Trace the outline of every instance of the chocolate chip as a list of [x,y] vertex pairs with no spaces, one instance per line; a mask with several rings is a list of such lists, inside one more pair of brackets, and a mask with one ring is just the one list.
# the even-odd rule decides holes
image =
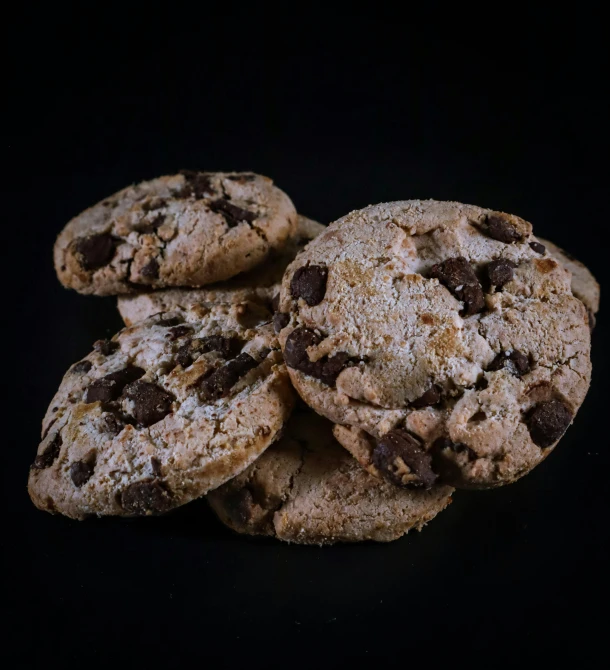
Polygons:
[[307,351],[309,347],[318,345],[322,338],[312,330],[303,327],[299,327],[292,331],[287,340],[284,351],[285,360],[288,366],[318,379],[330,386],[334,385],[339,374],[350,363],[350,358],[347,353],[341,352],[331,357],[326,356],[314,362],[310,360]]
[[455,297],[464,303],[463,315],[468,316],[481,311],[485,305],[484,295],[480,284],[469,262],[463,257],[455,257],[435,265],[431,268],[430,276],[437,279],[452,292]]
[[544,254],[546,250],[546,249],[545,245],[541,244],[540,242],[534,241],[529,243],[529,245],[533,251],[540,254]]
[[221,214],[229,227],[233,227],[244,221],[251,223],[257,218],[257,214],[239,207],[231,203],[225,199],[218,199],[209,203],[209,207],[213,212]]
[[152,457],[151,460],[151,469],[153,473],[156,477],[158,477],[162,474],[161,471],[161,463],[156,457]]
[[154,211],[162,208],[166,206],[167,202],[164,198],[155,198],[153,200],[147,201],[142,204],[142,208],[145,212]]
[[104,339],[94,342],[93,348],[104,356],[108,356],[115,352],[120,347],[119,343],[108,339]]
[[487,267],[487,272],[490,284],[495,287],[500,288],[513,279],[514,273],[514,269],[518,266],[510,260],[501,258],[490,262]]
[[250,370],[256,367],[259,363],[247,353],[242,353],[235,358],[213,372],[202,381],[200,387],[201,398],[205,401],[210,401],[218,399],[228,395],[232,387]]
[[188,197],[193,196],[197,199],[201,199],[207,196],[214,195],[215,191],[211,182],[210,176],[204,173],[188,170],[181,170],[179,173],[185,177],[185,184],[182,190],[178,195],[181,197]]
[[275,312],[279,311],[280,294],[276,293],[271,302],[271,306],[273,311]]
[[91,370],[92,366],[91,362],[87,360],[83,360],[78,362],[71,367],[70,372],[76,374],[82,374],[87,372]]
[[239,173],[241,174],[229,175],[228,174],[227,179],[240,183],[250,182],[256,179],[256,175],[252,173]]
[[175,355],[175,359],[176,363],[180,365],[185,369],[191,365],[193,361],[192,352],[192,346],[191,341],[179,347]]
[[227,511],[231,519],[240,524],[246,524],[251,520],[254,505],[254,501],[252,493],[249,489],[244,487],[227,495],[224,501]]
[[173,397],[163,389],[155,384],[147,382],[141,380],[137,380],[126,386],[123,395],[133,402],[133,406],[132,413],[139,425],[147,427],[161,421],[165,416],[171,412],[171,406],[173,401]]
[[234,358],[241,350],[244,343],[240,338],[236,337],[209,336],[195,340],[195,345],[198,351],[205,353],[215,351],[220,353],[225,358]]
[[522,237],[513,224],[504,215],[498,214],[491,215],[488,215],[486,220],[487,226],[486,230],[489,236],[494,239],[506,243],[510,243],[520,241]]
[[184,324],[169,328],[168,336],[171,341],[174,341],[180,338],[190,334],[192,331],[192,326]]
[[114,436],[118,435],[123,429],[125,424],[116,416],[114,414],[108,413],[103,416],[103,427],[105,431]]
[[157,260],[153,257],[147,264],[142,267],[140,272],[142,277],[149,279],[155,279],[159,277],[159,264]]
[[91,477],[94,471],[96,460],[94,451],[93,454],[85,459],[73,462],[70,466],[69,470],[71,479],[74,485],[78,488],[84,485]]
[[126,511],[136,515],[146,515],[162,513],[168,511],[171,507],[171,494],[166,488],[163,483],[153,479],[149,479],[133,483],[121,492],[120,497],[120,504]]
[[596,323],[596,319],[595,315],[591,309],[587,307],[587,316],[589,328],[590,332],[592,333],[595,327]]
[[165,221],[166,216],[160,213],[155,218],[150,221],[142,220],[133,228],[138,232],[146,234],[150,234],[154,233],[162,226]]
[[559,400],[554,399],[546,402],[539,403],[530,414],[527,421],[529,431],[533,442],[538,446],[542,448],[548,447],[555,443],[566,431],[572,420],[572,412],[564,403]]
[[45,469],[51,466],[59,455],[63,441],[60,433],[58,432],[48,444],[42,454],[37,455],[31,467],[34,469]]
[[528,356],[517,350],[513,350],[500,352],[493,360],[487,368],[487,371],[498,371],[504,368],[513,375],[519,377],[529,372],[531,367]]
[[415,438],[406,431],[399,429],[395,429],[384,435],[377,443],[372,455],[373,463],[389,481],[399,486],[424,487],[428,490],[435,482],[438,476],[432,469],[432,458]]
[[441,388],[437,385],[433,385],[420,397],[410,403],[412,406],[418,409],[437,404],[441,398]]
[[273,317],[274,330],[277,334],[285,327],[287,326],[290,321],[290,315],[286,313],[276,312]]
[[111,235],[107,233],[102,233],[77,239],[74,244],[74,248],[79,257],[80,264],[86,271],[93,271],[109,263],[113,259],[115,248],[115,243]]
[[165,317],[160,319],[156,324],[163,327],[171,327],[175,326],[184,322],[183,318],[176,316],[172,317]]
[[324,299],[326,288],[328,272],[327,268],[316,265],[311,265],[298,268],[294,274],[291,281],[291,293],[294,299],[303,298],[309,306],[314,306],[320,303]]
[[93,382],[87,389],[84,396],[84,403],[92,403],[98,401],[103,403],[118,399],[126,385],[138,379],[145,374],[144,370],[136,366],[127,366],[126,368],[107,375]]

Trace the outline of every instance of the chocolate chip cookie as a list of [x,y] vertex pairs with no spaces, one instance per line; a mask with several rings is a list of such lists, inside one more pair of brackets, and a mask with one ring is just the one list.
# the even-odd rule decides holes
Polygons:
[[449,486],[436,485],[429,490],[410,490],[398,488],[366,473],[333,439],[332,426],[327,420],[307,410],[297,410],[288,422],[284,436],[241,474],[206,497],[223,523],[240,533],[272,536],[285,541],[303,544],[327,544],[368,540],[392,541],[414,528],[420,529],[450,503],[452,490]]
[[54,251],[55,268],[62,285],[86,294],[107,295],[129,294],[146,289],[180,286],[196,287],[228,279],[261,263],[271,251],[282,247],[296,232],[296,212],[290,199],[267,178],[250,173],[212,173],[184,171],[177,175],[162,177],[126,188],[85,211],[68,223],[57,239]]
[[295,236],[289,239],[285,245],[273,253],[257,267],[226,282],[215,284],[203,289],[169,289],[118,297],[118,309],[126,325],[132,325],[152,315],[176,309],[188,308],[199,303],[256,301],[271,305],[275,296],[279,293],[281,281],[286,267],[307,244],[326,228],[323,225],[299,215],[297,221],[297,231]]
[[29,493],[38,508],[80,519],[92,514],[132,516],[162,513],[192,500],[232,478],[253,462],[274,440],[292,410],[293,395],[267,310],[257,304],[216,304],[196,312],[166,313],[121,331],[110,340],[97,341],[92,352],[69,369],[43,420],[42,441],[30,470]]
[[572,294],[570,275],[532,235],[532,225],[516,216],[452,202],[405,201],[375,205],[352,213],[327,227],[287,269],[282,286],[279,310],[280,341],[294,386],[311,407],[336,423],[364,431],[373,440],[369,461],[387,480],[406,486],[428,488],[440,480],[462,487],[484,488],[510,483],[528,472],[548,455],[572,421],[587,392],[591,375],[589,319],[584,304]]

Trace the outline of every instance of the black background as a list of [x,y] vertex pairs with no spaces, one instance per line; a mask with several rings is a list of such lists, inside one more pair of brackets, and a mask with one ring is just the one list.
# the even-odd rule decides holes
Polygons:
[[546,659],[556,656],[587,668],[604,648],[605,616],[596,614],[607,593],[607,376],[606,315],[601,313],[594,337],[594,383],[585,403],[558,450],[529,476],[512,486],[489,492],[458,492],[451,507],[422,532],[389,544],[311,548],[243,538],[224,530],[201,500],[165,518],[76,522],[35,511],[26,494],[27,471],[36,451],[41,418],[67,366],[87,353],[93,341],[121,327],[113,300],[80,296],[62,289],[53,274],[51,252],[54,238],[66,222],[84,208],[128,184],[184,168],[252,170],[271,176],[291,196],[300,211],[325,223],[369,203],[408,198],[451,199],[515,213],[533,222],[537,235],[550,238],[585,262],[603,283],[608,259],[602,243],[607,217],[607,73],[600,67],[606,41],[595,15],[540,16],[514,11],[484,26],[446,16],[436,7],[426,19],[365,11],[340,18],[326,12],[280,16],[264,9],[215,8],[202,3],[203,17],[175,5],[113,14],[103,4],[89,3],[86,14],[31,12],[5,24],[7,95],[3,104],[3,266],[9,303],[3,330],[13,342],[4,348],[3,485],[6,532],[4,536],[10,636],[8,650],[26,665],[36,660],[73,662],[196,663],[248,667],[279,664],[339,667],[345,657],[393,657],[395,664]]

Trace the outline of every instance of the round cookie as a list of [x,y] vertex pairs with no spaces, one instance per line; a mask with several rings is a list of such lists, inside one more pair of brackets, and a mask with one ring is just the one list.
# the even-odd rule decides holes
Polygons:
[[595,315],[599,311],[600,299],[600,288],[599,284],[589,269],[582,263],[565,251],[551,242],[540,238],[540,242],[544,245],[549,254],[561,263],[563,267],[569,270],[571,274],[571,286],[573,294],[583,302],[589,313],[590,323],[592,329],[595,322]]
[[241,533],[272,536],[288,542],[319,545],[370,540],[383,542],[397,539],[413,528],[420,529],[450,503],[453,488],[438,485],[429,490],[409,490],[396,487],[366,473],[333,439],[332,426],[328,421],[308,410],[296,410],[288,422],[284,436],[239,476],[209,494],[207,500],[224,524]]
[[308,405],[334,422],[366,431],[375,441],[371,460],[387,479],[408,486],[431,486],[440,474],[445,482],[461,487],[484,488],[510,483],[531,470],[549,454],[574,417],[587,392],[591,375],[589,319],[583,303],[572,295],[569,273],[533,239],[531,224],[515,216],[451,202],[407,201],[371,206],[352,213],[329,226],[285,271],[276,323],[281,328],[280,341],[293,384]]
[[257,301],[270,305],[278,292],[284,272],[287,266],[304,247],[310,241],[326,228],[323,225],[299,215],[297,221],[297,233],[282,248],[272,254],[256,268],[225,282],[202,289],[186,289],[176,288],[118,297],[118,309],[126,325],[132,325],[154,314],[186,308],[198,303]]
[[62,285],[86,294],[111,295],[134,293],[145,288],[160,288],[172,286],[201,286],[224,280],[251,269],[264,260],[271,250],[281,248],[296,232],[296,212],[290,198],[267,178],[250,173],[209,173],[184,171],[177,175],[161,177],[124,189],[86,210],[67,224],[56,241],[54,251],[55,268]]
[[94,351],[70,368],[46,413],[39,452],[30,470],[29,491],[33,502],[41,509],[80,519],[92,514],[132,516],[162,513],[197,498],[241,472],[273,442],[291,412],[294,396],[269,319],[271,315],[261,305],[243,304],[199,306],[197,312],[171,313],[149,319],[106,340],[95,342]]

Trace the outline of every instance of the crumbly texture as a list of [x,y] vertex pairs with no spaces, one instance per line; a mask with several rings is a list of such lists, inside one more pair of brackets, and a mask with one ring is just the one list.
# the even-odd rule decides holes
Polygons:
[[55,243],[54,258],[56,272],[63,285],[85,294],[108,295],[128,294],[147,289],[181,286],[195,287],[226,280],[259,264],[275,249],[280,249],[295,234],[297,216],[291,199],[268,178],[250,173],[203,173],[184,171],[179,175],[162,177],[126,188],[83,212],[67,224]]
[[406,486],[429,486],[437,479],[462,487],[484,488],[510,483],[528,472],[550,453],[581,405],[588,389],[591,375],[589,318],[584,304],[572,294],[570,274],[532,237],[532,225],[516,216],[452,202],[404,201],[371,206],[352,213],[332,224],[286,269],[278,308],[283,315],[280,341],[293,384],[307,404],[333,422],[365,431],[375,441],[371,460],[389,481]]
[[319,545],[370,540],[385,542],[399,538],[413,528],[420,529],[451,502],[452,488],[438,485],[429,490],[409,490],[396,487],[366,473],[333,439],[331,423],[310,411],[295,411],[288,424],[284,436],[243,473],[206,497],[224,524],[241,533],[272,536],[288,542]]
[[600,288],[599,284],[592,273],[584,264],[550,241],[540,238],[540,242],[545,246],[548,253],[562,264],[562,266],[569,270],[571,274],[571,285],[573,294],[582,301],[587,309],[594,315],[599,311],[600,299]]
[[138,516],[162,513],[197,498],[243,471],[274,441],[291,411],[294,396],[267,310],[259,305],[243,304],[200,306],[197,312],[170,313],[149,319],[136,326],[122,330],[111,340],[97,341],[93,352],[69,369],[44,418],[39,452],[30,470],[29,491],[33,502],[41,509],[79,519],[92,515]]
[[324,230],[325,226],[305,217],[299,215],[296,236],[289,238],[285,245],[273,253],[257,267],[226,282],[215,284],[204,289],[170,289],[118,297],[118,309],[126,325],[132,325],[152,315],[177,309],[189,308],[196,304],[221,302],[236,303],[247,301],[261,302],[267,305],[271,305],[275,296],[279,293],[282,277],[287,266],[308,243]]

